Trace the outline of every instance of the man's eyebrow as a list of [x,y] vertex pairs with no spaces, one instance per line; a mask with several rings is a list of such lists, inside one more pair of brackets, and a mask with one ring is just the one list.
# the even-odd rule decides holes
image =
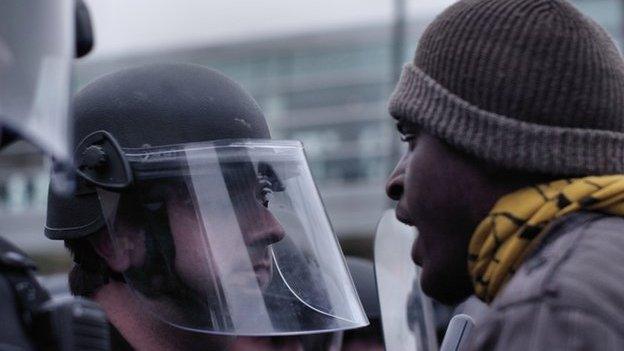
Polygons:
[[397,121],[395,124],[395,126],[398,132],[401,134],[403,133],[403,127],[400,122]]

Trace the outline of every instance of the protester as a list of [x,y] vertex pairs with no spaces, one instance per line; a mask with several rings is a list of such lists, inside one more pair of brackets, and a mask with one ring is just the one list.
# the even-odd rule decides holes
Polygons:
[[624,64],[612,40],[601,27],[563,0],[460,0],[438,16],[421,37],[413,63],[406,65],[388,107],[409,147],[387,182],[387,195],[397,201],[396,218],[418,228],[420,234],[412,249],[413,260],[422,267],[422,286],[426,293],[444,303],[457,303],[474,294],[491,305],[488,313],[478,322],[472,348],[492,350],[544,350],[549,349],[616,350],[624,348],[624,168]]

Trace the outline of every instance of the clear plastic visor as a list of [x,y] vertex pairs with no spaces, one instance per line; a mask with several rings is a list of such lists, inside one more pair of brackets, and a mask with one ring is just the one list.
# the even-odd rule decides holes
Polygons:
[[99,190],[100,198],[115,249],[116,269],[122,273],[146,309],[164,321],[180,328],[212,333],[246,335],[281,335],[328,332],[365,326],[367,321],[346,268],[341,250],[331,228],[308,168],[301,144],[287,141],[230,141],[125,151],[134,175],[132,191],[120,193]]
[[397,221],[394,210],[387,210],[379,222],[376,234],[374,247],[375,269],[385,345],[387,350],[434,351],[438,350],[435,329],[435,324],[432,300],[423,293],[420,287],[420,268],[413,264],[410,253],[412,244],[417,239],[417,233],[415,229]]
[[75,51],[74,30],[74,0],[2,0],[0,4],[0,88],[0,127],[8,128],[40,147],[51,155],[65,161],[69,160],[69,115],[68,111],[71,77],[71,64]]

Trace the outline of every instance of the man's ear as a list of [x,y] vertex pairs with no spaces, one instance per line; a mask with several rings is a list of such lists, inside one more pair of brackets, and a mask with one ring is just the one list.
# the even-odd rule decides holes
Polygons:
[[122,237],[114,242],[107,230],[103,230],[89,239],[98,255],[104,259],[111,270],[121,273],[130,268],[131,256],[133,245],[127,237]]

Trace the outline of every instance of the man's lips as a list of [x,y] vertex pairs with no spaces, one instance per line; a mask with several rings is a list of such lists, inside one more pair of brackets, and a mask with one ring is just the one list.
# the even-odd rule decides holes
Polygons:
[[[419,239],[421,237],[417,237],[419,238],[413,242],[412,247],[411,254],[413,262],[418,266],[422,266],[422,248],[422,244]],[[395,214],[397,219],[398,220],[406,225],[414,227],[415,225],[410,218],[406,210],[402,206],[397,206],[395,210]]]
[[414,226],[414,225],[409,218],[406,211],[401,207],[397,206],[395,210],[395,215],[397,219],[398,220],[403,223],[410,226]]
[[422,243],[419,236],[414,242],[413,241],[411,253],[412,261],[417,265],[421,267],[422,267],[422,254],[423,250]]

